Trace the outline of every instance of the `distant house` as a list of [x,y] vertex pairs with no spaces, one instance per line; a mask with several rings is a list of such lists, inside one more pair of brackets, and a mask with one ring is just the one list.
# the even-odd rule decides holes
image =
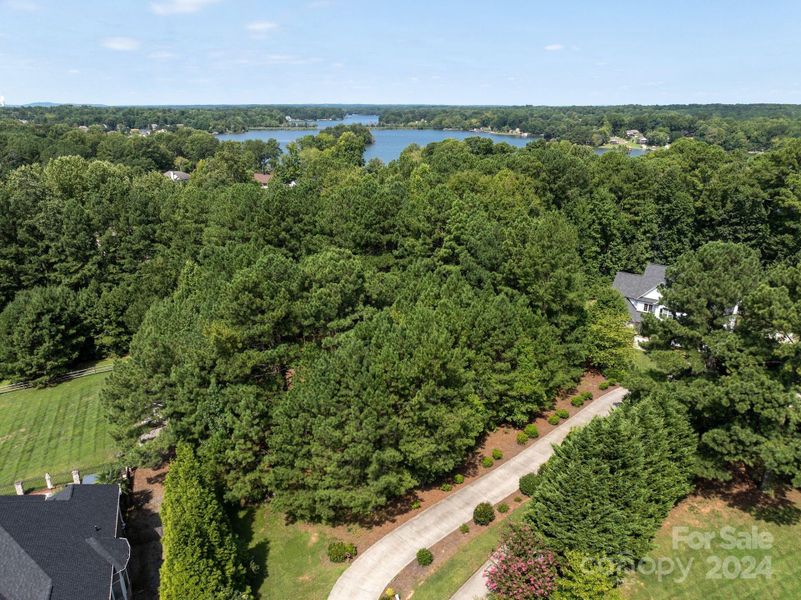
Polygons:
[[646,145],[648,141],[648,139],[644,136],[640,135],[637,139],[637,142],[642,145]]
[[626,136],[627,138],[638,137],[641,135],[638,129],[630,129],[630,130],[626,130]]
[[661,303],[661,293],[658,288],[665,283],[666,266],[657,264],[649,263],[642,275],[619,271],[616,275],[612,285],[619,292],[624,296],[631,323],[638,327],[642,320],[642,315],[646,313],[654,314],[658,318],[670,316],[669,312]]
[[49,498],[40,495],[0,496],[0,600],[127,600],[132,597],[127,567],[130,556],[129,542],[119,535],[123,526],[119,506],[120,491],[118,485],[68,485],[63,491]]
[[171,170],[163,173],[164,176],[173,181],[187,181],[191,178],[189,174],[181,171],[175,171]]
[[273,177],[272,173],[263,174],[265,173],[253,173],[253,180],[261,185],[262,188],[267,188],[269,183]]

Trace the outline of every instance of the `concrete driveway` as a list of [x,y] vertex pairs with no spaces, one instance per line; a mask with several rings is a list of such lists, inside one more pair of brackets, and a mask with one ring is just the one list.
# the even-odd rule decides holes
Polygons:
[[553,445],[558,445],[573,428],[584,425],[597,416],[605,416],[621,401],[629,390],[618,388],[594,400],[577,413],[514,457],[484,476],[459,489],[386,535],[360,555],[340,577],[329,595],[328,600],[377,600],[395,576],[410,562],[415,559],[417,550],[424,547],[430,547],[472,518],[473,509],[480,502],[498,503],[518,490],[519,477],[536,470],[553,454]]

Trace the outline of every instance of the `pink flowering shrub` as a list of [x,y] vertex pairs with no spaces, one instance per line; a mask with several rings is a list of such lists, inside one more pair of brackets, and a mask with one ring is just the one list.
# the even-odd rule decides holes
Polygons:
[[503,600],[530,600],[549,597],[556,587],[556,564],[553,554],[549,551],[543,551],[535,555],[527,558],[519,558],[507,553],[499,552],[495,554],[493,564],[486,569],[485,574],[488,589]]
[[549,597],[556,587],[557,571],[557,564],[553,553],[542,547],[531,528],[526,525],[517,525],[510,528],[504,537],[499,549],[494,553],[492,563],[484,572],[488,589],[500,600],[531,600]]

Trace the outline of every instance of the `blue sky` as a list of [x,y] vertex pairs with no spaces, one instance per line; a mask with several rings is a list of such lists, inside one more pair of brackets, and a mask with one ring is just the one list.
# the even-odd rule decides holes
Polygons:
[[473,0],[262,0],[0,0],[0,93],[9,104],[45,101],[118,104],[323,103],[585,104],[723,102],[801,102],[801,2],[766,0],[573,1]]

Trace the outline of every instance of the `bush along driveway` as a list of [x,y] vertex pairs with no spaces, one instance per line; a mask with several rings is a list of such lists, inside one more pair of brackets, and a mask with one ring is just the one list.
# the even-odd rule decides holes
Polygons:
[[397,574],[415,558],[418,549],[430,547],[463,524],[471,520],[475,506],[483,501],[496,504],[518,490],[519,478],[523,475],[535,471],[551,457],[554,445],[558,445],[573,428],[585,425],[594,418],[607,415],[629,392],[623,388],[618,388],[598,398],[509,461],[442,500],[386,535],[362,553],[340,577],[329,595],[328,600],[374,600],[379,597]]

